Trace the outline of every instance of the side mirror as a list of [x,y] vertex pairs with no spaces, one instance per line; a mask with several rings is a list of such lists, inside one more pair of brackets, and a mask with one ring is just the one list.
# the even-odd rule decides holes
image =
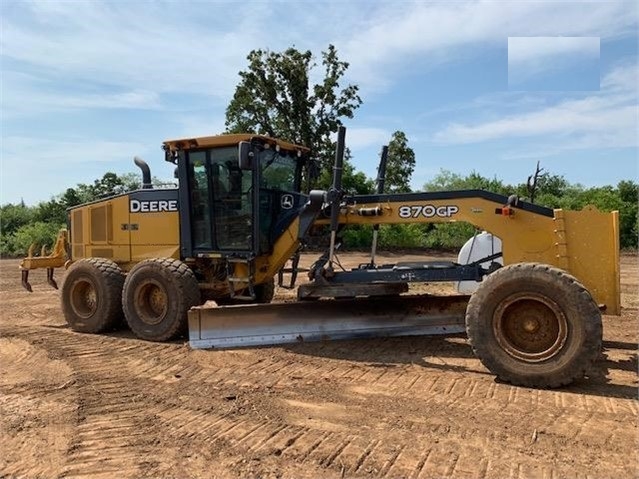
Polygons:
[[239,168],[242,170],[252,170],[253,166],[254,154],[252,150],[252,146],[250,142],[245,141],[241,141],[238,148],[239,160]]

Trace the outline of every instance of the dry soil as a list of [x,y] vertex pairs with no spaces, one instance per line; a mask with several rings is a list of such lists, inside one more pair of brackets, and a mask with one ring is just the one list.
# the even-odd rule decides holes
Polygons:
[[[498,382],[474,356],[464,336],[385,339],[308,344],[223,351],[193,351],[184,340],[165,344],[143,342],[125,331],[104,335],[72,333],[62,317],[58,292],[47,287],[43,272],[32,272],[33,294],[21,289],[17,260],[0,261],[0,477],[89,477],[93,478],[184,477],[317,477],[626,478],[637,477],[637,444],[638,388],[637,359],[638,257],[625,254],[622,258],[622,317],[604,316],[604,350],[588,377],[557,391],[528,389]],[[365,256],[350,254],[341,259],[347,265],[366,261]],[[278,291],[276,301],[291,298],[285,291]],[[383,261],[394,262],[398,255],[387,255]],[[446,290],[449,285],[434,285],[435,290]]]

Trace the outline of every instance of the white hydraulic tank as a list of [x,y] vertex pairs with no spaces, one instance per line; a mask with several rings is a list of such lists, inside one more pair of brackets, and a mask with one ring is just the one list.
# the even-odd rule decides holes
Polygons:
[[[470,239],[463,245],[458,255],[457,263],[461,264],[468,264],[502,251],[502,242],[499,238],[485,231]],[[474,292],[479,286],[479,282],[475,281],[459,281],[457,284],[457,291],[460,293],[469,294]],[[491,262],[495,262],[503,265],[503,258],[500,257],[480,264],[485,268],[489,267]]]

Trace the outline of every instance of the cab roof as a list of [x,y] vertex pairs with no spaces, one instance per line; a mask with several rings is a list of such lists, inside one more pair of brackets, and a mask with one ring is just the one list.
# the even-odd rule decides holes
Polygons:
[[298,151],[302,153],[307,153],[311,150],[306,147],[290,143],[277,139],[262,135],[250,134],[226,134],[222,135],[172,140],[163,141],[163,148],[168,151],[186,150],[213,147],[235,146],[242,141],[250,141],[254,139],[259,139],[266,143],[273,145],[278,145],[281,149],[289,151]]

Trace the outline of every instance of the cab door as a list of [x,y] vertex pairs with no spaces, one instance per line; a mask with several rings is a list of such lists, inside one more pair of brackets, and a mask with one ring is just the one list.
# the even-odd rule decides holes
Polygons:
[[182,233],[191,248],[183,248],[183,254],[188,256],[250,254],[254,251],[253,237],[254,213],[253,205],[254,199],[253,172],[239,169],[237,147],[223,147],[189,152],[186,159],[186,178],[189,188],[182,192],[184,201],[188,201],[188,218],[184,218],[182,224]]

